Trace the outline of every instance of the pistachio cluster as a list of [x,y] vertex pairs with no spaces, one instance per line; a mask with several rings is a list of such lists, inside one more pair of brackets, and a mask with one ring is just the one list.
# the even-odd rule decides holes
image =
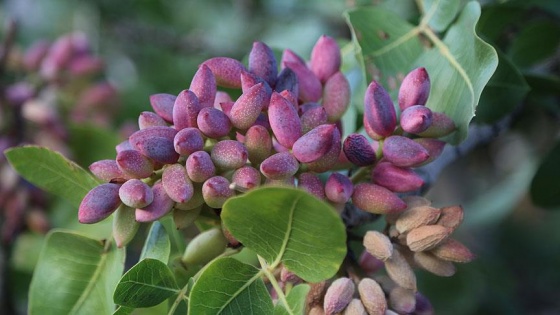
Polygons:
[[[72,150],[68,145],[70,125],[87,121],[98,126],[107,127],[112,124],[117,102],[117,93],[115,88],[103,79],[104,67],[102,60],[93,54],[90,43],[85,35],[80,33],[73,33],[61,36],[52,42],[40,40],[25,49],[8,40],[17,32],[17,26],[14,22],[8,28],[4,41],[0,46],[0,54],[4,57],[0,63],[0,71],[6,81],[0,90],[0,151],[24,144],[36,144],[56,150],[67,156],[72,156]],[[20,178],[10,166],[9,166],[3,154],[0,158],[0,203],[3,240],[9,242],[17,232],[25,226],[37,232],[44,233],[50,228],[44,211],[48,204],[47,199],[43,192]]]

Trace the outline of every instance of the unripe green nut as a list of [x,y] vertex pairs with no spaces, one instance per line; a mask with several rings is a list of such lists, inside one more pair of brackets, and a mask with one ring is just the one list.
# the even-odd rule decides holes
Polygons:
[[125,246],[133,239],[137,232],[140,225],[140,223],[135,220],[135,209],[122,204],[116,211],[114,215],[113,222],[113,237],[115,241],[118,248],[121,248]]
[[201,233],[191,240],[191,241],[187,246],[185,251],[181,259],[186,265],[202,265],[207,263],[221,254],[226,248],[228,242],[219,228],[214,228]]

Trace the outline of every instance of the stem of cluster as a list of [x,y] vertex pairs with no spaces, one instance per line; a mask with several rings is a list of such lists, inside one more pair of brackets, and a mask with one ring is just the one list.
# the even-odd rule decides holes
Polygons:
[[188,296],[186,295],[189,287],[189,283],[187,283],[179,292],[177,297],[171,306],[168,313],[166,314],[171,315],[173,315],[174,314],[176,309],[182,300],[185,299],[188,301]]
[[351,182],[354,184],[355,184],[363,180],[371,171],[372,167],[370,166],[366,166],[364,167],[360,167],[350,178]]
[[287,301],[286,296],[281,288],[278,283],[275,276],[272,273],[270,269],[274,269],[274,266],[269,266],[264,259],[259,255],[258,254],[258,259],[261,265],[261,272],[265,275],[266,275],[277,294],[278,295],[278,299],[283,303],[289,315],[295,315],[289,307],[289,305]]

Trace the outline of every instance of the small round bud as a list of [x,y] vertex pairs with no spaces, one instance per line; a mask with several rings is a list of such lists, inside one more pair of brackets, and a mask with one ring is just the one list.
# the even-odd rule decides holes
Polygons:
[[292,176],[297,172],[299,168],[299,164],[295,157],[291,153],[287,152],[275,153],[277,154],[272,155],[263,161],[260,166],[260,171],[268,178],[274,180],[280,180],[288,178]]

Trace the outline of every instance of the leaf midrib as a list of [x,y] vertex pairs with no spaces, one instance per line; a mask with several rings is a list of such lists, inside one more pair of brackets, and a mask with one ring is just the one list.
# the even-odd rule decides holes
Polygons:
[[296,206],[301,198],[301,196],[294,200],[290,208],[288,223],[287,229],[284,237],[283,242],[277,257],[273,263],[270,266],[271,269],[275,269],[281,262],[281,260],[286,250],[292,231],[293,219]]
[[131,280],[125,280],[127,281],[122,281],[121,280],[120,285],[129,284],[131,284],[148,287],[152,288],[159,289],[175,293],[176,294],[177,294],[181,291],[180,290],[169,287],[165,287],[148,283]]

